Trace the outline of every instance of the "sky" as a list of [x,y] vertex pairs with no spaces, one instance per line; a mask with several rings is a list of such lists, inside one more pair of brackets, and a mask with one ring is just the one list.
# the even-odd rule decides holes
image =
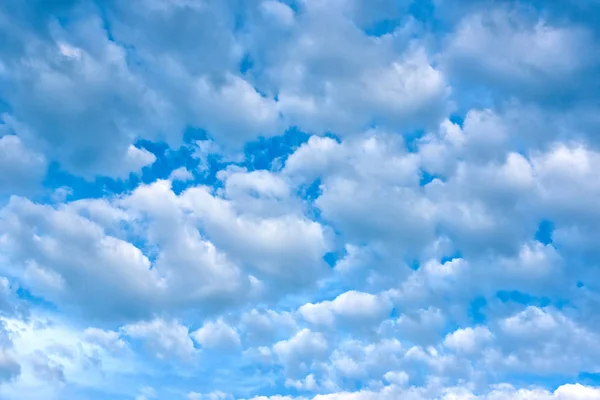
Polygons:
[[0,400],[600,400],[600,15],[599,0],[3,0],[0,4]]

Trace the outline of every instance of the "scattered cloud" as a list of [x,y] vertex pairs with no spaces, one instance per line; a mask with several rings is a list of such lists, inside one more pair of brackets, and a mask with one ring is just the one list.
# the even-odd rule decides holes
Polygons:
[[29,1],[5,0],[0,9],[0,109],[0,398],[10,400],[133,399],[244,400],[459,400],[588,400],[600,398],[599,384],[600,208],[598,117],[600,70],[599,2],[592,0],[575,2],[434,0],[427,2],[384,0],[237,0]]

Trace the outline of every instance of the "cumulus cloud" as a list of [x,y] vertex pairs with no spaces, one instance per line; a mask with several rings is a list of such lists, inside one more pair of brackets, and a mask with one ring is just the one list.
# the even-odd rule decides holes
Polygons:
[[298,311],[302,318],[311,323],[319,325],[334,325],[336,318],[348,322],[361,326],[376,323],[386,318],[390,313],[392,306],[391,301],[384,296],[354,291],[350,291],[337,296],[333,301],[327,301],[315,304],[309,303],[300,307]]
[[599,58],[592,54],[578,49],[591,49],[597,46],[593,38],[593,34],[587,27],[575,24],[570,26],[553,25],[526,6],[499,6],[487,12],[477,12],[467,15],[458,25],[455,33],[451,36],[445,54],[449,68],[464,79],[466,74],[471,74],[471,80],[479,79],[482,83],[493,86],[498,91],[508,91],[527,98],[536,98],[543,101],[543,96],[552,96],[551,102],[565,97],[578,98],[577,92],[586,90],[579,78],[583,75],[588,76],[593,80],[597,73]]
[[[545,400],[558,399],[564,400],[593,399],[599,394],[597,389],[579,384],[561,386],[553,392],[541,389],[517,389],[512,386],[504,383],[493,388],[486,393],[478,395],[465,388],[458,387],[442,388],[427,388],[423,389],[415,388],[405,389],[398,385],[390,385],[379,391],[364,390],[359,392],[350,393],[346,392],[324,395],[315,396],[312,400],[349,400],[392,399],[401,397],[415,400],[434,399],[439,400],[462,399],[506,400],[529,399],[541,399]],[[260,397],[254,399],[268,399],[265,397]]]
[[516,1],[274,0],[253,1],[139,0],[124,2],[5,0],[0,11],[0,153],[0,399],[78,399],[341,400],[398,399],[577,400],[598,398],[600,324],[598,171],[600,167],[598,101],[600,4],[593,0],[570,2]]
[[204,348],[225,350],[239,348],[241,345],[239,334],[230,326],[221,319],[220,319],[215,322],[209,322],[196,331],[192,333],[192,337]]
[[273,343],[274,341],[286,338],[298,330],[298,325],[292,313],[288,312],[278,312],[271,310],[261,310],[253,309],[242,314],[240,318],[240,327],[244,334],[245,338],[249,343],[261,345]]
[[[1,28],[6,32],[13,32],[13,45],[4,50],[4,71],[1,82],[4,97],[10,105],[13,116],[28,129],[22,135],[26,146],[42,151],[50,159],[59,161],[70,171],[92,178],[95,174],[120,176],[149,163],[153,156],[131,146],[140,129],[164,129],[172,125],[169,118],[162,118],[169,109],[167,104],[137,76],[128,68],[126,51],[108,38],[100,18],[95,15],[89,15],[67,26],[58,23],[50,8],[22,7],[21,15]],[[68,15],[78,12],[66,3],[57,8]],[[5,17],[15,5],[11,3],[1,14]],[[27,26],[36,19],[40,22],[39,26]]]
[[26,194],[40,184],[45,175],[47,163],[45,158],[40,154],[30,150],[24,146],[22,141],[18,136],[8,134],[0,137],[0,174],[2,177],[0,183],[4,195]]
[[324,359],[327,355],[329,347],[326,337],[321,332],[314,332],[308,329],[303,329],[287,340],[283,340],[278,342],[273,345],[273,350],[279,361],[286,369],[290,375],[295,375],[309,369],[315,360]]
[[196,352],[187,327],[181,325],[176,321],[166,321],[162,319],[156,319],[151,321],[125,325],[122,329],[125,334],[134,339],[142,340],[152,355],[161,360],[166,360],[175,357],[185,360],[191,359]]
[[491,340],[494,337],[487,327],[478,326],[474,328],[468,327],[469,328],[460,329],[447,335],[444,341],[445,346],[455,351],[460,352],[472,353],[472,352],[477,351],[480,346]]

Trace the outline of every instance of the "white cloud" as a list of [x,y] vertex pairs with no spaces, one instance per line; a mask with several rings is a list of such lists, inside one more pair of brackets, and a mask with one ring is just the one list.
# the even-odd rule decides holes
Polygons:
[[[584,88],[580,83],[579,76],[593,71],[599,60],[593,55],[596,45],[589,30],[582,26],[572,25],[555,25],[534,14],[532,10],[526,7],[510,7],[506,6],[467,15],[459,24],[456,31],[451,37],[445,52],[445,56],[450,69],[464,79],[468,73],[471,81],[479,80],[499,91],[509,90],[528,98],[539,98],[543,96],[572,96]],[[577,49],[589,49],[584,52]]]
[[0,125],[0,251],[0,398],[9,400],[78,398],[226,400],[250,398],[265,400],[476,400],[575,400],[599,398],[598,388],[573,384],[600,370],[598,243],[599,212],[598,69],[597,1],[565,3],[524,0],[517,4],[436,0],[426,3],[389,0],[263,0],[259,1],[141,0],[103,4],[57,2],[51,6],[8,0],[0,8],[0,98],[4,124]]
[[182,181],[184,182],[189,181],[194,179],[193,174],[188,170],[184,167],[179,167],[171,172],[170,176],[169,176],[171,180]]
[[[63,167],[76,174],[91,178],[98,175],[128,176],[128,169],[137,170],[153,161],[153,155],[131,146],[136,138],[143,135],[155,136],[149,132],[180,129],[180,123],[170,116],[170,105],[128,67],[126,50],[108,38],[100,18],[94,15],[75,20],[68,27],[54,24],[51,15],[43,14],[51,10],[37,10],[40,14],[40,25],[28,32],[19,28],[19,20],[14,20],[2,28],[12,31],[16,46],[13,52],[6,52],[4,60],[9,67],[3,81],[2,90],[14,116],[28,131],[21,136],[26,147],[41,151],[47,159],[59,161]],[[7,79],[16,84],[5,85]]]
[[600,186],[591,176],[600,163],[600,157],[599,153],[580,144],[572,144],[556,143],[548,152],[534,154],[532,158],[532,164],[540,185],[541,202],[559,220],[564,216],[572,220],[576,219],[598,218],[599,210],[597,206],[591,199],[597,196],[600,191]]
[[274,290],[292,285],[303,285],[312,284],[315,278],[327,272],[322,258],[329,248],[327,230],[320,224],[307,218],[299,212],[288,212],[274,216],[266,216],[253,212],[244,212],[244,200],[227,200],[211,194],[208,188],[197,187],[188,190],[181,195],[181,201],[184,208],[194,213],[203,223],[213,242],[241,263],[249,266],[258,277],[278,281],[281,287],[273,287]]
[[553,392],[537,388],[527,389],[517,389],[510,385],[496,385],[483,394],[477,395],[464,387],[449,387],[443,388],[432,386],[425,388],[410,387],[406,389],[396,385],[389,385],[378,391],[365,390],[356,392],[340,392],[331,394],[314,396],[313,400],[373,400],[377,399],[390,400],[400,398],[415,400],[433,399],[438,400],[534,400],[582,400],[595,399],[599,394],[598,389],[578,384],[561,386]]
[[388,249],[398,252],[406,251],[416,255],[429,241],[434,239],[434,227],[435,205],[424,196],[419,186],[420,174],[418,157],[407,152],[402,139],[394,135],[370,130],[363,136],[347,139],[339,144],[330,139],[311,139],[288,158],[284,172],[297,181],[306,175],[309,184],[316,179],[321,178],[320,193],[314,204],[320,209],[323,218],[337,229],[351,242],[366,242],[372,245],[380,241],[396,243]]
[[[295,3],[293,25],[290,12],[277,5],[279,21],[288,21],[284,28],[273,28],[273,18],[264,18],[265,3],[261,3],[263,18],[256,19],[250,29],[251,37],[245,40],[252,61],[264,69],[256,77],[257,86],[267,93],[277,93],[277,105],[287,125],[298,126],[303,130],[315,133],[335,132],[344,135],[356,133],[371,124],[373,120],[385,126],[397,128],[409,127],[437,120],[447,108],[446,102],[449,89],[442,74],[434,67],[419,41],[411,39],[412,25],[400,19],[396,36],[377,38],[367,35],[361,28],[398,13],[404,7],[384,1],[372,2],[338,1],[326,3],[319,1],[303,1]],[[275,9],[274,2],[269,2],[270,17]],[[275,29],[279,29],[278,34],[272,34]]]
[[195,356],[196,350],[189,334],[188,328],[180,324],[176,321],[166,321],[162,319],[153,319],[155,320],[126,325],[122,329],[125,334],[134,339],[142,340],[153,356],[161,360],[169,360],[174,358],[178,358],[185,361],[189,361]]
[[36,186],[40,184],[46,173],[47,162],[43,155],[35,152],[25,147],[22,141],[18,136],[8,134],[3,136],[0,131],[0,184],[2,195],[8,195],[27,194],[36,189]]
[[89,335],[90,331],[80,331],[54,315],[45,316],[34,312],[26,321],[18,318],[2,318],[2,323],[12,340],[12,347],[6,350],[6,362],[13,358],[20,364],[20,376],[9,384],[0,385],[0,396],[7,399],[34,398],[55,399],[66,386],[72,385],[97,390],[110,385],[109,392],[116,396],[128,392],[128,388],[117,386],[121,374],[131,373],[139,368],[130,352],[120,350],[115,353],[111,343],[104,343],[100,340],[93,340],[92,336],[97,339],[101,336],[96,334]]
[[142,168],[153,164],[156,160],[155,155],[146,150],[130,145],[124,158],[118,165],[118,169],[114,169],[109,167],[104,170],[107,175],[118,178],[127,178],[130,173],[137,173],[141,172]]
[[[57,208],[36,204],[21,198],[14,198],[1,212],[0,222],[5,233],[2,248],[14,263],[7,273],[16,274],[29,289],[51,301],[61,304],[77,304],[85,297],[85,309],[91,313],[106,314],[110,309],[121,315],[137,314],[140,310],[136,308],[143,304],[153,304],[152,298],[163,290],[157,271],[149,270],[150,262],[141,251],[128,242],[106,235],[101,227],[65,208]],[[82,283],[91,281],[96,283],[90,287]]]
[[493,335],[486,326],[477,326],[473,328],[469,327],[457,330],[447,335],[444,341],[445,346],[457,352],[472,353],[480,350],[482,346],[484,346],[493,339]]
[[269,344],[278,339],[287,338],[298,330],[297,324],[292,314],[288,312],[278,312],[271,310],[261,311],[255,309],[244,313],[240,318],[240,326],[245,338],[249,343],[258,344]]
[[187,400],[225,400],[233,398],[229,395],[223,392],[219,391],[215,391],[210,393],[202,394],[194,392],[190,392],[187,396]]
[[407,373],[403,371],[390,371],[384,375],[384,379],[388,382],[401,386],[406,384],[409,380],[409,377]]
[[358,327],[363,327],[369,324],[374,324],[381,321],[389,316],[392,306],[391,302],[384,296],[354,291],[349,291],[339,295],[333,300],[314,304],[310,303],[303,305],[298,309],[298,313],[307,321],[313,324],[322,325],[333,325],[338,317],[341,322],[349,322]]
[[430,345],[438,342],[441,337],[441,333],[445,327],[446,323],[446,317],[440,308],[431,307],[414,310],[408,309],[395,320],[390,320],[384,321],[380,327],[381,332],[385,334],[388,330],[398,337],[420,345]]
[[261,12],[264,13],[267,17],[272,18],[278,23],[284,26],[289,26],[293,24],[295,19],[294,12],[289,6],[279,1],[273,0],[266,0],[261,2],[260,7]]
[[324,335],[318,332],[314,332],[308,329],[303,329],[287,340],[279,341],[273,345],[273,350],[279,361],[286,369],[288,375],[293,376],[310,369],[311,365],[314,360],[324,359],[328,353],[329,346]]
[[122,352],[127,349],[127,345],[118,332],[112,331],[107,331],[97,328],[87,328],[84,332],[84,336],[87,341],[97,344],[110,351],[117,353]]
[[392,375],[387,375],[391,371],[397,371],[401,366],[406,350],[396,338],[391,339],[373,340],[368,340],[360,341],[351,339],[340,343],[337,348],[332,353],[330,359],[330,364],[327,370],[327,377],[339,385],[334,391],[340,391],[339,387],[344,387],[344,380],[348,379],[360,382],[380,381],[384,379],[386,375],[393,380]]
[[235,330],[221,319],[220,319],[215,322],[209,322],[205,324],[199,329],[191,334],[192,338],[204,348],[211,349],[216,349],[225,351],[235,349],[240,347],[241,343],[239,335]]
[[[191,99],[198,122],[201,126],[211,132],[218,141],[228,146],[235,146],[239,148],[245,141],[261,136],[272,136],[276,134],[279,123],[279,115],[276,102],[272,99],[263,96],[248,82],[238,76],[228,75],[225,78],[226,83],[220,87],[215,88],[208,79],[198,79],[194,83]],[[229,112],[232,108],[239,111],[233,115]]]

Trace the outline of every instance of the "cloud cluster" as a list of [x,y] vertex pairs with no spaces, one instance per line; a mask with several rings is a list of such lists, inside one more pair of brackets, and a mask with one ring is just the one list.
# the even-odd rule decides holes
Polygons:
[[0,397],[8,399],[368,400],[373,399],[588,400],[600,398],[600,285],[600,180],[599,102],[600,62],[599,2],[591,0],[577,2],[432,0],[427,2],[380,0],[239,0],[29,1],[5,0],[0,11],[0,101]]

